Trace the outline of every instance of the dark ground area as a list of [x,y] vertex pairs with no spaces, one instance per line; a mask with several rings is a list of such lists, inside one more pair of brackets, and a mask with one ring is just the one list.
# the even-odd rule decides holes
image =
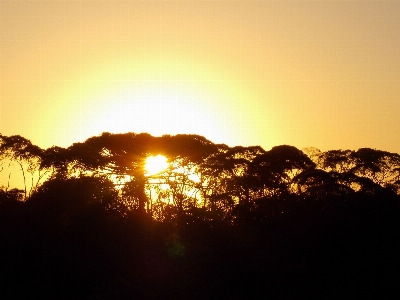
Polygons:
[[398,295],[399,249],[399,209],[397,197],[390,199],[375,197],[358,199],[336,199],[331,203],[305,203],[288,213],[262,217],[262,208],[230,224],[222,221],[204,221],[189,215],[167,222],[158,222],[133,214],[121,218],[100,209],[60,210],[50,206],[47,211],[38,205],[27,203],[11,202],[1,207],[0,216],[1,265],[0,299],[126,299],[296,299],[306,297],[325,299],[359,299],[372,293]]

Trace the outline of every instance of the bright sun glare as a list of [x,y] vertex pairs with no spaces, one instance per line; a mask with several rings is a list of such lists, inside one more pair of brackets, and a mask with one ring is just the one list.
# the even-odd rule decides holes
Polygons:
[[157,174],[164,170],[168,167],[168,162],[166,157],[162,155],[158,155],[156,156],[151,156],[146,159],[145,169],[146,171],[146,175],[149,176]]

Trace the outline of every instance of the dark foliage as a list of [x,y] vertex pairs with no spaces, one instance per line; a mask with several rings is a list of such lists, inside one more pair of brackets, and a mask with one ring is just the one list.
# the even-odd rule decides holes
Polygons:
[[[382,295],[398,296],[396,274],[399,268],[400,209],[397,188],[399,166],[396,154],[371,149],[329,151],[310,158],[295,147],[281,145],[265,152],[261,147],[229,147],[225,145],[216,145],[199,136],[169,136],[154,138],[146,134],[103,135],[65,149],[56,147],[41,151],[23,139],[8,139],[2,137],[4,141],[24,141],[23,146],[13,149],[8,142],[2,144],[8,152],[37,158],[43,168],[54,168],[54,173],[27,198],[24,190],[0,190],[0,299],[207,299],[287,299],[316,298],[320,299],[363,298],[377,291]],[[170,170],[158,176],[164,180],[176,176],[169,182],[173,188],[172,201],[145,199],[144,189],[148,183],[142,169],[146,155],[164,154],[180,168],[186,164],[200,173],[199,180],[189,181],[182,172]],[[107,174],[132,175],[126,189],[119,189]],[[180,190],[188,186],[203,195],[199,203]]]

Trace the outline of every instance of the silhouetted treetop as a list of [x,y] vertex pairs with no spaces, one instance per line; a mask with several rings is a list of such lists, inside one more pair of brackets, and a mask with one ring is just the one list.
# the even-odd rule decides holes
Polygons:
[[26,160],[28,160],[34,157],[41,157],[43,150],[39,147],[32,144],[29,140],[17,135],[7,137],[0,134],[0,154],[8,156],[8,158]]
[[[0,170],[8,182],[0,183],[0,299],[27,299],[33,295],[43,299],[268,299],[306,298],[311,294],[321,298],[357,298],[363,292],[368,296],[377,290],[396,292],[398,264],[400,229],[400,155],[374,149],[320,151],[314,148],[302,151],[293,146],[281,145],[265,151],[261,146],[231,146],[214,143],[201,136],[183,134],[154,137],[147,133],[103,133],[65,148],[56,146],[43,150],[21,136],[0,136]],[[154,173],[146,169],[146,162],[162,154],[168,161]],[[10,171],[22,173],[23,189],[10,187]]]
[[[179,218],[188,215],[209,219],[219,218],[234,221],[239,215],[257,208],[256,202],[261,199],[282,200],[297,198],[318,199],[359,194],[377,195],[386,190],[398,194],[400,190],[400,158],[398,154],[367,148],[356,150],[332,150],[324,152],[314,149],[309,156],[295,147],[287,145],[276,146],[267,151],[259,146],[238,146],[230,147],[224,144],[216,144],[199,135],[190,134],[164,135],[160,137],[154,137],[147,133],[128,133],[114,134],[106,132],[98,136],[94,136],[65,148],[55,146],[43,150],[20,136],[0,136],[0,150],[2,160],[9,159],[17,162],[23,172],[42,172],[41,179],[28,194],[26,186],[24,199],[28,199],[33,192],[39,198],[53,190],[58,194],[64,188],[68,190],[78,190],[80,194],[93,198],[94,194],[85,194],[82,186],[87,184],[88,190],[102,191],[101,184],[109,192],[112,184],[117,192],[112,201],[107,204],[108,208],[124,214],[131,210],[136,210],[164,221],[167,215]],[[157,174],[147,175],[145,169],[147,157],[164,154],[168,161],[168,166]]]

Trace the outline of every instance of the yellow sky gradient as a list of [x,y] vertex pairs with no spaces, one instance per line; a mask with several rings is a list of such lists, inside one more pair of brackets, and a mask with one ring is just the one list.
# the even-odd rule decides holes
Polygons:
[[4,135],[22,135],[41,147],[66,146],[102,132],[148,132],[154,135],[185,133],[201,134],[215,142],[231,145],[260,145],[267,150],[273,146],[287,144],[302,148],[312,146],[325,150],[369,147],[400,153],[400,1],[196,1],[124,1],[0,0],[0,132]]

